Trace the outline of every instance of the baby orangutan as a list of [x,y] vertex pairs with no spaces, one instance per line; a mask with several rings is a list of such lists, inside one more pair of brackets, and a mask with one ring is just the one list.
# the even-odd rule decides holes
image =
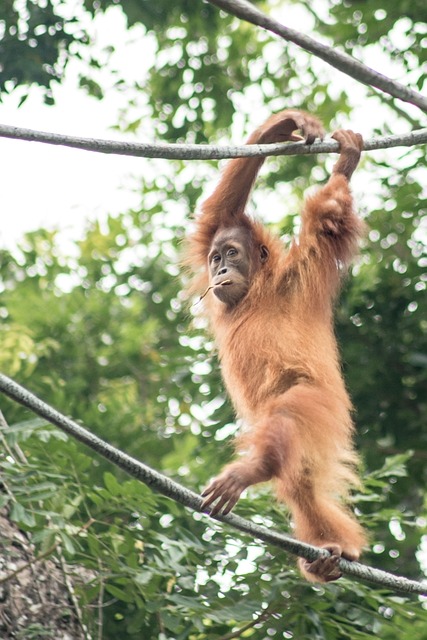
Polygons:
[[[213,194],[203,203],[194,234],[189,238],[187,261],[195,273],[192,291],[201,293],[207,289],[203,304],[219,353],[224,381],[237,413],[246,427],[238,439],[238,448],[245,454],[227,466],[205,489],[203,509],[210,508],[212,514],[228,514],[245,488],[257,483],[274,480],[278,495],[291,509],[297,539],[330,550],[331,555],[311,562],[299,559],[299,567],[307,580],[325,582],[341,577],[337,564],[340,557],[357,560],[366,541],[363,530],[343,501],[358,481],[355,469],[358,461],[352,442],[351,404],[342,378],[333,327],[333,304],[339,290],[341,280],[357,250],[358,239],[365,228],[354,212],[349,180],[358,163],[363,145],[361,135],[341,129],[331,136],[340,144],[340,155],[327,184],[306,201],[302,214],[302,227],[298,242],[294,241],[288,249],[263,226],[245,213],[245,206],[263,158],[242,158],[229,161]],[[324,134],[321,123],[311,115],[297,110],[285,110],[271,117],[249,137],[248,144],[303,140],[310,144]],[[298,129],[304,137],[294,134]]]

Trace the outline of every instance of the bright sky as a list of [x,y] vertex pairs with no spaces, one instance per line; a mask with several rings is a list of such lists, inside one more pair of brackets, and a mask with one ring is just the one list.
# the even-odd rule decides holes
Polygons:
[[[1,196],[4,221],[0,233],[0,244],[10,246],[27,230],[46,226],[50,227],[65,226],[71,230],[81,228],[83,220],[90,214],[94,215],[98,212],[114,211],[132,204],[131,190],[119,190],[126,174],[138,169],[137,162],[115,156],[108,156],[36,143],[0,139],[0,147],[3,160],[2,173]],[[72,102],[66,99],[67,91],[62,91],[56,108],[43,107],[37,99],[31,99],[19,112],[14,109],[13,100],[7,100],[5,104],[0,106],[0,122],[7,124],[58,132],[108,138],[108,125],[113,122],[104,106],[83,97],[74,97]]]
[[[2,159],[1,200],[4,221],[0,231],[0,247],[13,247],[25,231],[45,227],[59,227],[64,230],[63,236],[73,238],[80,234],[86,219],[126,210],[139,204],[136,179],[147,173],[152,165],[149,160],[86,152],[57,146],[0,138],[0,150]],[[30,98],[18,109],[21,90],[3,98],[0,108],[0,123],[72,135],[98,138],[123,139],[124,135],[110,128],[117,123],[119,113],[134,95],[114,89],[110,71],[101,71],[101,85],[110,87],[101,101],[89,97],[78,86],[79,61],[72,61],[67,69],[66,81],[55,89],[56,105],[50,107],[43,104],[40,90],[36,87],[32,88]],[[134,27],[129,33],[120,7],[113,7],[87,25],[93,34],[98,52],[113,44],[115,51],[109,65],[119,70],[120,79],[132,81],[136,79],[143,86],[149,64],[155,54],[153,39],[145,34],[142,27]],[[364,108],[353,112],[351,126],[370,136],[375,123],[375,113],[371,111],[368,121]],[[339,89],[349,86],[354,93],[356,87],[361,96],[359,102],[364,105],[364,90],[344,75],[339,74]],[[298,12],[294,7],[288,18],[292,18],[298,27]],[[153,141],[148,131],[138,140]],[[144,97],[141,92],[137,98],[144,109]],[[138,117],[138,108],[134,107],[131,116]],[[325,67],[324,63],[313,59],[312,63]],[[340,122],[338,126],[348,126],[347,122]],[[357,175],[354,186],[357,193]]]
[[[73,237],[83,228],[85,219],[125,210],[138,203],[138,194],[130,187],[135,184],[132,178],[142,175],[145,160],[80,151],[57,146],[0,138],[0,151],[2,159],[1,198],[3,223],[0,230],[0,247],[13,247],[24,232],[44,226],[65,228],[68,236]],[[98,138],[123,139],[123,135],[110,129],[117,123],[119,110],[126,106],[125,97],[112,88],[101,101],[87,96],[77,83],[78,62],[69,64],[65,83],[55,88],[56,105],[48,107],[44,104],[39,90],[34,86],[27,101],[19,108],[20,90],[4,97],[0,107],[0,123],[5,124],[72,135]],[[118,47],[112,61],[115,66],[124,70],[123,77],[140,78],[145,73],[141,61],[147,60],[147,48],[151,45],[141,30],[133,29],[135,43],[130,41],[121,11],[116,8],[97,18],[96,32],[99,48],[113,42]]]

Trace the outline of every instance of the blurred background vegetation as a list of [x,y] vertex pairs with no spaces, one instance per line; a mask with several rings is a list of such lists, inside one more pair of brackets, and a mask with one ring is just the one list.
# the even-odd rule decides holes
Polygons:
[[[15,249],[0,251],[0,369],[108,441],[198,492],[232,454],[233,414],[224,392],[214,351],[197,323],[192,326],[178,265],[180,243],[199,198],[217,176],[218,163],[154,162],[139,186],[140,207],[90,222],[71,251],[59,242],[56,230],[40,229],[27,234]],[[340,640],[348,638],[427,639],[427,616],[422,599],[401,597],[348,579],[324,587],[307,585],[295,570],[295,559],[190,512],[152,492],[5,398],[0,406],[11,429],[4,429],[0,503],[7,518],[30,537],[37,555],[54,545],[73,572],[73,583],[88,637],[131,639],[283,638]],[[23,103],[38,86],[50,105],[71,61],[80,60],[80,90],[102,100],[106,92],[101,71],[110,70],[108,91],[127,95],[127,105],[110,125],[127,135],[171,142],[238,142],[272,111],[294,106],[319,114],[330,132],[340,126],[356,128],[367,137],[425,127],[426,117],[419,110],[360,85],[310,55],[199,0],[76,2],[77,12],[65,1],[8,0],[0,5],[0,97],[18,92]],[[370,565],[421,580],[427,567],[426,523],[427,397],[427,207],[425,147],[366,153],[354,181],[354,193],[371,230],[337,308],[337,329],[347,383],[356,407],[357,443],[364,461],[364,491],[354,497],[354,507],[370,532],[371,546],[363,559]],[[286,24],[287,13],[298,16],[301,30],[349,53],[378,70],[420,91],[426,88],[427,12],[425,1],[335,0],[256,2]],[[252,206],[286,240],[296,226],[305,189],[326,179],[334,158],[274,158],[266,162]],[[109,61],[115,50],[96,48],[93,25],[103,12],[124,12],[130,41],[135,28],[142,29],[151,51],[147,75],[124,80]],[[253,489],[240,501],[236,512],[259,523],[292,532],[285,510],[265,487]],[[47,621],[21,629],[19,638],[61,638]]]

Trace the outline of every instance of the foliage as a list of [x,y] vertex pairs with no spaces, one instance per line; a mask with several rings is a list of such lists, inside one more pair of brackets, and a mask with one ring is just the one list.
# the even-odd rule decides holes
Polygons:
[[[421,91],[427,78],[426,73],[421,69],[426,60],[426,51],[423,43],[426,32],[427,11],[425,3],[421,0],[410,2],[406,0],[399,0],[392,5],[385,5],[381,0],[338,3],[328,0],[324,4],[322,13],[328,15],[326,21],[316,15],[316,25],[320,32],[332,36],[336,44],[344,45],[347,50],[369,53],[369,46],[379,42],[388,55],[402,65],[407,73],[417,70],[418,76],[415,83]],[[399,46],[394,42],[397,36],[399,40]]]
[[[0,23],[1,27],[0,46],[0,92],[9,92],[18,86],[36,83],[48,89],[53,79],[62,80],[70,46],[74,43],[85,43],[86,39],[85,35],[82,31],[75,29],[76,22],[74,18],[67,19],[62,16],[57,3],[47,0],[43,5],[35,0],[18,3],[11,0],[5,0],[0,9]],[[51,103],[53,99],[52,93],[49,89],[46,93],[46,100]]]
[[[196,333],[189,337],[186,316],[178,295],[178,282],[167,273],[179,228],[167,242],[157,243],[153,229],[154,216],[133,213],[112,220],[102,229],[94,223],[80,244],[80,257],[69,260],[56,249],[54,233],[40,232],[28,236],[18,258],[3,255],[2,275],[7,287],[3,294],[4,339],[0,355],[7,372],[10,358],[19,379],[61,409],[81,418],[96,432],[159,469],[177,476],[190,486],[200,487],[230,453],[221,449],[224,427],[231,417],[220,396],[215,402],[216,384],[207,362],[206,345]],[[103,601],[108,605],[100,614],[106,637],[161,637],[218,637],[254,619],[278,632],[289,630],[301,639],[322,632],[329,638],[368,637],[373,630],[386,629],[390,618],[397,627],[407,619],[407,603],[348,581],[323,589],[313,589],[301,581],[291,563],[274,549],[266,549],[183,509],[132,480],[128,480],[57,431],[36,420],[25,420],[5,433],[10,447],[20,444],[30,463],[5,462],[2,477],[14,499],[10,516],[32,534],[41,553],[59,540],[70,563],[85,568],[91,578],[88,583],[77,583],[82,605]],[[366,479],[366,493],[358,499],[378,545],[372,563],[392,568],[383,555],[405,547],[392,538],[381,540],[380,531],[391,519],[405,531],[413,522],[409,514],[402,518],[391,505],[390,488],[406,476],[404,459],[396,457]],[[242,502],[239,510],[246,518],[283,524],[286,516],[263,491]],[[18,326],[22,340],[18,361],[7,340]],[[16,421],[23,413],[17,406],[5,406],[6,415]],[[220,406],[209,421],[209,406]],[[69,278],[74,283],[69,292],[63,290]]]
[[[55,232],[41,229],[27,235],[15,252],[1,251],[0,368],[66,414],[83,421],[96,434],[198,491],[230,456],[233,415],[221,385],[218,364],[198,319],[190,329],[191,315],[178,273],[180,242],[204,183],[187,164],[175,163],[159,170],[162,179],[146,177],[141,187],[141,208],[91,224],[71,252],[65,252]],[[372,638],[425,640],[426,612],[422,602],[397,596],[348,579],[323,587],[311,587],[299,578],[292,559],[151,492],[6,399],[1,407],[11,427],[0,432],[9,448],[1,463],[2,503],[10,508],[10,517],[31,535],[38,553],[60,545],[73,572],[79,600],[90,628],[104,638],[202,639],[231,637],[321,639]],[[337,309],[337,327],[346,377],[357,411],[358,444],[365,462],[363,492],[354,496],[354,504],[371,533],[371,550],[365,562],[418,580],[423,574],[416,555],[426,526],[426,468],[427,298],[425,158],[420,148],[369,154],[355,180],[355,193],[368,210],[369,236]],[[130,29],[141,22],[156,39],[157,52],[146,88],[159,137],[200,142],[220,138],[233,119],[237,133],[269,111],[290,105],[317,111],[325,121],[350,121],[355,117],[351,98],[324,65],[201,2],[152,3],[122,0]],[[0,9],[6,33],[0,40],[2,59],[0,90],[38,83],[52,91],[52,80],[61,81],[71,50],[87,61],[86,80],[97,69],[86,20],[66,17],[64,3],[28,2],[19,4],[7,2]],[[422,37],[425,9],[421,2],[328,2],[306,3],[307,19],[325,37],[357,54],[381,51],[410,76],[413,86],[424,84]],[[260,211],[286,239],[298,222],[297,212],[306,186],[323,180],[328,172],[319,158],[269,159],[254,200]],[[265,525],[285,529],[288,515],[265,488],[256,488],[237,505],[239,513]],[[377,114],[379,132],[418,122],[415,111],[388,101]],[[136,132],[142,121],[124,113],[121,126]],[[84,3],[90,17],[116,3]],[[393,36],[403,31],[407,34],[396,56]],[[379,101],[367,91],[368,111],[378,109]],[[143,91],[135,79],[134,92]]]

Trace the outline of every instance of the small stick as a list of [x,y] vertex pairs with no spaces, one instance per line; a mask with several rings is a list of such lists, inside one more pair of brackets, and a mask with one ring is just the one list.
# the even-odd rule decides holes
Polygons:
[[223,281],[217,285],[212,285],[207,288],[196,303],[197,304],[201,302],[211,289],[212,289],[216,286],[222,286],[232,284],[232,281],[230,280],[226,280],[224,281]]

